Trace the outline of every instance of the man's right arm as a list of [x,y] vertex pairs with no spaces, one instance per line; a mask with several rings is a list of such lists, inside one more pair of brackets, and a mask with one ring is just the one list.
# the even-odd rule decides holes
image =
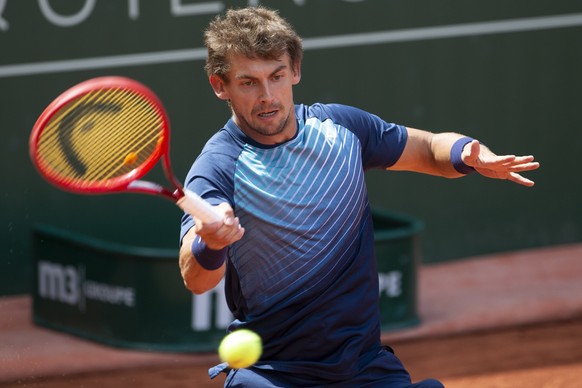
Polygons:
[[223,277],[225,273],[226,262],[228,246],[241,239],[244,234],[244,230],[235,216],[232,207],[227,203],[223,203],[215,207],[216,211],[222,215],[222,221],[205,224],[200,220],[195,218],[195,225],[183,236],[179,254],[179,264],[182,276],[186,287],[195,294],[201,294],[215,287]]
[[194,227],[187,232],[183,238],[179,254],[179,264],[181,273],[185,286],[191,291],[196,294],[201,294],[215,287],[220,281],[224,275],[226,263],[223,263],[218,269],[212,270],[208,270],[202,267],[198,261],[194,256],[192,252],[192,245],[194,241],[198,237]]

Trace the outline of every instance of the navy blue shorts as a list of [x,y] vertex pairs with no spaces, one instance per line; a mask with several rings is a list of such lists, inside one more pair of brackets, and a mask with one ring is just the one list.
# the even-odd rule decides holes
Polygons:
[[315,387],[319,386],[332,387],[355,387],[378,388],[383,387],[392,388],[444,388],[443,384],[436,380],[432,379],[424,380],[413,384],[409,374],[404,367],[399,359],[392,352],[384,351],[376,358],[359,374],[349,381],[340,381],[331,383],[327,382],[320,385],[314,385],[312,381],[303,380],[298,376],[292,376],[272,371],[255,368],[232,370],[229,373],[225,382],[225,387],[232,388],[240,388],[247,387],[260,388],[289,387]]

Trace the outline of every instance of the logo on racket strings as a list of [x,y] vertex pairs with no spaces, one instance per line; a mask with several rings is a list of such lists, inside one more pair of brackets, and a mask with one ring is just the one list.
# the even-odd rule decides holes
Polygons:
[[[76,173],[82,176],[87,172],[87,167],[80,158],[78,152],[75,150],[73,138],[73,131],[78,127],[78,123],[86,116],[95,113],[118,114],[122,108],[119,104],[104,102],[97,102],[95,103],[84,103],[75,107],[65,114],[59,125],[58,139],[66,160]],[[89,131],[93,128],[94,121],[89,121],[77,129],[84,132]]]

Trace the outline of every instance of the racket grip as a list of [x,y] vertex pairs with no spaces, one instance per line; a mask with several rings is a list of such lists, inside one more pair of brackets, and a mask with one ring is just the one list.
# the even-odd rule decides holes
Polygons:
[[182,209],[191,215],[201,220],[205,223],[211,223],[220,221],[221,217],[215,210],[212,205],[192,191],[184,188],[184,196],[177,201],[177,205]]

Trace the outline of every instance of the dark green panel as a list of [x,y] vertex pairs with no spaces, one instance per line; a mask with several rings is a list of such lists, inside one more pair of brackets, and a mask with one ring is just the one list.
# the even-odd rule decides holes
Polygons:
[[[579,112],[582,95],[582,29],[581,25],[489,34],[478,34],[436,39],[430,33],[422,38],[371,44],[365,41],[352,45],[320,49],[308,49],[314,38],[352,34],[428,28],[570,14],[581,19],[582,1],[550,1],[373,0],[267,0],[260,3],[279,8],[303,36],[307,45],[301,83],[294,92],[298,102],[337,102],[355,105],[380,115],[387,120],[434,131],[460,131],[474,136],[499,153],[533,153],[543,163],[541,170],[530,175],[538,182],[534,190],[474,176],[455,181],[404,173],[369,172],[368,179],[372,206],[409,214],[425,222],[422,244],[424,262],[435,262],[488,253],[582,241],[582,186],[574,160],[582,145]],[[0,12],[0,162],[2,169],[0,216],[4,229],[0,237],[0,295],[27,292],[30,287],[31,225],[42,223],[120,243],[163,248],[176,248],[180,212],[171,202],[133,194],[87,197],[60,192],[39,178],[28,159],[27,137],[38,115],[56,95],[79,81],[92,77],[111,74],[130,76],[148,84],[164,101],[173,125],[171,153],[177,175],[183,177],[206,139],[230,116],[225,105],[214,97],[204,74],[202,57],[193,50],[202,47],[202,31],[214,14],[213,10],[196,14],[188,6],[214,3],[225,7],[246,5],[244,1],[203,2],[191,1],[49,0],[52,9],[69,21],[88,4],[94,6],[80,23],[66,27],[51,23],[36,0],[6,1]],[[154,61],[136,61],[130,54],[153,54]],[[155,170],[150,178],[162,180],[161,171]],[[24,73],[6,75],[15,69]]]
[[[162,351],[207,352],[216,350],[233,318],[227,306],[222,283],[203,295],[192,295],[183,285],[175,259],[178,254],[177,249],[145,248],[111,242],[38,224],[33,230],[32,278],[33,321],[37,324],[117,347]],[[377,255],[379,302],[382,328],[387,331],[415,325],[419,322],[417,311],[416,275],[420,256],[420,234],[423,226],[418,220],[387,212],[375,212],[373,216],[375,247]]]
[[[33,321],[37,324],[114,346],[149,350],[182,351],[214,351],[225,332],[225,324],[195,329],[194,318],[195,311],[202,311],[206,313],[202,321],[218,315],[217,310],[229,311],[224,301],[209,303],[210,295],[195,297],[183,285],[174,259],[177,254],[177,249],[144,249],[127,245],[115,244],[45,226],[39,226],[34,229],[33,255],[34,279],[32,283]],[[193,310],[193,304],[202,303],[203,309]]]

